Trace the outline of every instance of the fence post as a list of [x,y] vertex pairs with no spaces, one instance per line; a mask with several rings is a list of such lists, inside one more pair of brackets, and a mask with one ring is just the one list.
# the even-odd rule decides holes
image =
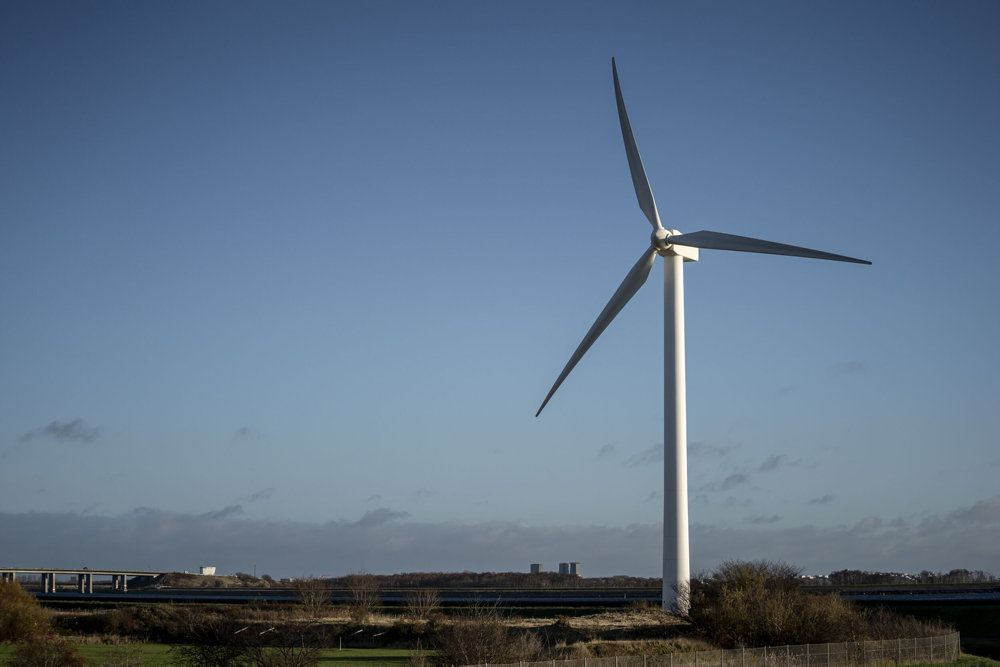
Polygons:
[[745,667],[745,647],[741,647],[741,667]]

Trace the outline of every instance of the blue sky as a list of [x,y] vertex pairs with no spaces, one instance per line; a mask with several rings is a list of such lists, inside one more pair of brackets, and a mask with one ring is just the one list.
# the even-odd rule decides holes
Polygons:
[[536,420],[534,412],[578,342],[648,242],[649,227],[635,201],[617,120],[609,61],[615,56],[636,137],[665,226],[686,231],[713,229],[867,258],[873,267],[707,250],[686,269],[692,566],[697,572],[734,557],[785,560],[817,573],[848,567],[893,570],[976,568],[1000,574],[1000,525],[997,395],[1000,173],[1000,6],[993,2],[427,2],[219,2],[5,2],[0,7],[0,309],[0,525],[0,564],[191,569],[201,564],[281,575],[430,570],[524,570],[532,562],[582,561],[585,574],[659,575],[662,501],[662,298],[660,265]]

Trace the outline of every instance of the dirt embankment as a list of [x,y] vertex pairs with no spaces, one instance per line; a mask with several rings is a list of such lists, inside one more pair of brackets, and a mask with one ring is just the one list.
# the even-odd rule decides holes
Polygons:
[[166,573],[155,578],[152,586],[166,588],[193,589],[209,588],[213,589],[228,588],[270,588],[274,582],[265,579],[218,575],[206,575],[186,573]]

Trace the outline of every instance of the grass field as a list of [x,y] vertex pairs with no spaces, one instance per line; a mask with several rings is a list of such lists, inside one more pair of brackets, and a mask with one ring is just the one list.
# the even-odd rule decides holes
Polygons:
[[[177,664],[170,645],[162,644],[131,644],[124,646],[80,645],[75,648],[87,661],[88,665],[98,666],[104,664],[124,664],[127,657],[128,664],[152,667],[165,667]],[[392,666],[407,665],[412,651],[405,649],[386,649],[382,648],[368,649],[339,649],[320,649],[320,665],[334,665],[340,663],[360,667]],[[8,644],[0,644],[0,664],[5,664],[7,660],[14,652],[15,646]]]
[[[152,667],[167,667],[176,664],[169,644],[132,644],[125,646],[108,646],[82,645],[77,647],[79,653],[85,657],[88,665],[95,667],[104,664],[126,664],[124,659],[128,658],[128,664]],[[411,650],[401,649],[331,649],[320,650],[320,665],[334,665],[338,663],[359,667],[398,666],[407,664],[411,654]],[[1000,667],[1000,662],[980,657],[963,654],[958,661],[945,664],[957,667]],[[0,664],[4,664],[14,651],[14,645],[0,644]],[[942,667],[938,662],[933,667]],[[932,667],[929,663],[923,663],[928,667]]]

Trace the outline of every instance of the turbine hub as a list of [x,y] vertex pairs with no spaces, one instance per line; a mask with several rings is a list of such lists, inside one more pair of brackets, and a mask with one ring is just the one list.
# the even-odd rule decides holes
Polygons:
[[663,256],[670,254],[676,254],[672,252],[672,245],[669,241],[670,235],[678,235],[681,233],[676,230],[668,230],[661,227],[654,230],[651,236],[651,243],[653,248],[656,249],[657,253]]

